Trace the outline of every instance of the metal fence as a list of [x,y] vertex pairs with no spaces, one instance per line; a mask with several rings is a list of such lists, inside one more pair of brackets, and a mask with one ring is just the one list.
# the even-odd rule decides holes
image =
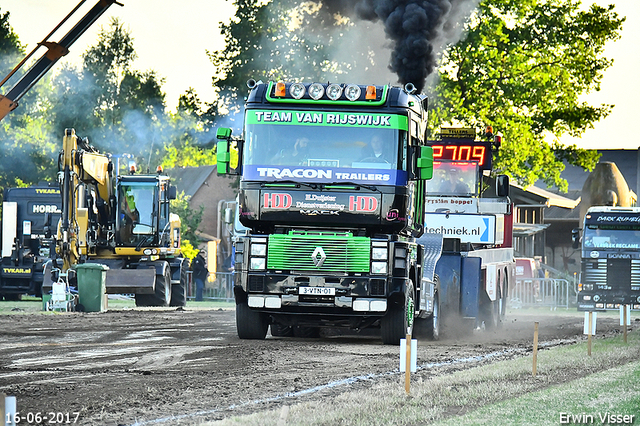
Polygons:
[[542,278],[528,278],[526,279],[516,280],[516,286],[510,290],[510,301],[509,305],[511,308],[538,307],[547,307],[554,309],[559,307],[564,308],[568,308],[575,305],[577,300],[577,292],[574,283],[564,279]]
[[[205,283],[205,287],[203,291],[203,300],[211,300],[226,301],[230,302],[234,300],[233,288],[234,276],[234,272],[218,272],[214,274],[211,274],[209,278]],[[193,279],[187,295],[188,300],[196,300],[196,283]]]

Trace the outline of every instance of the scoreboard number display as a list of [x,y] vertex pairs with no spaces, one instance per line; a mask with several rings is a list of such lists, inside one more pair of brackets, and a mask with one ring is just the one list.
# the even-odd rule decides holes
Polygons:
[[477,162],[480,170],[491,170],[492,164],[492,142],[479,141],[475,141],[475,129],[447,129],[443,128],[440,135],[443,140],[431,141],[428,142],[433,149],[433,157],[434,161],[444,160],[453,161]]

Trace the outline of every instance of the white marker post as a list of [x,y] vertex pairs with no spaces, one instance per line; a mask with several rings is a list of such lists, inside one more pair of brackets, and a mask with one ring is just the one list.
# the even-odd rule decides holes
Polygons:
[[592,337],[596,332],[596,328],[597,312],[590,311],[585,313],[584,334],[588,334],[588,339],[587,343],[588,347],[588,356],[591,356]]
[[620,305],[620,325],[623,326],[623,334],[624,342],[626,345],[627,341],[627,328],[631,325],[630,320],[630,310],[631,306],[629,305]]
[[532,376],[536,377],[537,369],[537,359],[538,345],[539,323],[537,320],[535,323],[534,321],[534,330],[533,351],[533,357]]
[[15,396],[5,396],[4,394],[0,394],[2,398],[4,405],[3,410],[3,422],[5,422],[6,426],[16,426],[16,419],[17,401]]

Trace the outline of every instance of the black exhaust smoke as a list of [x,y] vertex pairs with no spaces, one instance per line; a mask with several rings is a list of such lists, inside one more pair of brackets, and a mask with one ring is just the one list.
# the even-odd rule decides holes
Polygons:
[[477,4],[477,0],[323,0],[323,5],[327,8],[329,13],[342,15],[362,20],[375,21],[381,20],[384,24],[386,35],[393,43],[393,51],[389,66],[390,70],[398,75],[401,84],[412,82],[420,93],[423,89],[428,75],[432,73],[436,65],[436,54],[434,47],[435,40],[450,38],[455,27],[461,28],[463,13],[461,6],[464,2]]

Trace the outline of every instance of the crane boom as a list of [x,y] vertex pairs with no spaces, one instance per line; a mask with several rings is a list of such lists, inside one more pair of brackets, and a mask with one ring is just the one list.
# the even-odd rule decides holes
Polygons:
[[103,13],[114,3],[123,6],[116,0],[99,0],[93,8],[58,42],[47,41],[78,9],[86,0],[82,0],[36,47],[0,82],[0,88],[14,75],[41,46],[46,47],[47,50],[5,95],[0,95],[0,120],[17,107],[19,101],[49,70],[60,58],[69,52],[69,48]]

